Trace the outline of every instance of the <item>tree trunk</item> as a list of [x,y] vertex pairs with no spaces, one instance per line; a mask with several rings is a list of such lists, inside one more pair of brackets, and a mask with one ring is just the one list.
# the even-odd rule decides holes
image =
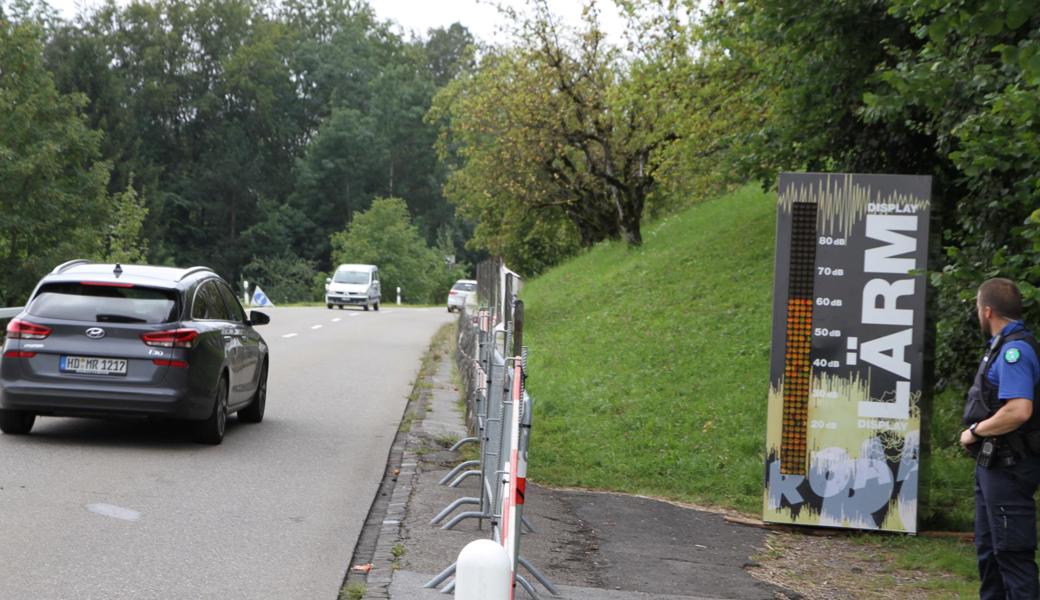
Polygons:
[[621,197],[623,202],[620,206],[620,219],[619,223],[623,238],[628,245],[632,247],[642,246],[641,225],[641,219],[645,202],[645,195],[639,187],[635,190],[627,190]]
[[621,225],[623,238],[628,245],[632,247],[638,247],[642,245],[641,228],[639,215],[633,217],[627,216]]

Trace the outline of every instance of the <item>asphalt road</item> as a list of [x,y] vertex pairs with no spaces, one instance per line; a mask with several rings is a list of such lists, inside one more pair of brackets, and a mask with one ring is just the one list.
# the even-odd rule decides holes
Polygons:
[[30,436],[0,436],[0,599],[71,600],[164,599],[335,600],[354,546],[375,493],[422,354],[436,329],[451,319],[443,309],[398,309],[389,305],[377,313],[351,309],[271,309],[272,323],[260,329],[272,349],[266,420],[257,426],[230,421],[224,444],[214,447],[193,444],[188,430],[177,424],[40,417]]

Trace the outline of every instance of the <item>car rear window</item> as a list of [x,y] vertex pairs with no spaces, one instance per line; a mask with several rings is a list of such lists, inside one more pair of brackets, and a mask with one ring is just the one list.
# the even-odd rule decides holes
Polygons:
[[471,292],[476,291],[476,284],[464,282],[459,282],[454,285],[452,289],[458,291],[462,291]]
[[177,315],[177,295],[175,290],[135,286],[125,287],[112,285],[66,282],[43,285],[28,307],[28,314],[39,317],[92,322],[163,323],[174,321]]

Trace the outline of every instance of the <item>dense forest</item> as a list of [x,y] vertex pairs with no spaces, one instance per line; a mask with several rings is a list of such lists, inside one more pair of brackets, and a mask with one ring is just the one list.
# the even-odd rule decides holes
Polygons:
[[[437,128],[423,120],[436,91],[472,62],[474,39],[463,26],[429,30],[422,39],[404,39],[362,2],[347,0],[293,0],[278,4],[248,0],[164,0],[124,4],[111,2],[66,23],[41,4],[0,4],[0,99],[4,114],[0,118],[0,212],[0,305],[19,302],[42,272],[72,255],[179,265],[206,264],[232,281],[257,280],[275,300],[315,299],[332,261],[331,235],[342,231],[378,197],[399,197],[407,203],[407,224],[418,230],[424,270],[445,271],[443,255],[473,260],[463,246],[467,232],[441,194],[445,171],[433,149]],[[402,283],[411,300],[439,299],[456,271],[432,281]]]
[[[914,173],[934,176],[935,249],[930,265],[939,340],[936,357],[940,378],[964,375],[974,354],[971,302],[976,284],[987,276],[1004,275],[1020,282],[1034,324],[1040,310],[1040,5],[1032,0],[715,0],[615,0],[629,24],[621,39],[604,35],[596,2],[586,0],[582,23],[566,26],[543,0],[510,3],[503,7],[507,29],[494,43],[481,43],[459,24],[406,38],[361,0],[167,0],[107,4],[64,22],[40,3],[0,2],[0,304],[18,303],[41,272],[71,255],[214,267],[230,279],[260,281],[275,300],[311,300],[332,263],[349,258],[402,261],[401,284],[417,300],[438,300],[445,283],[488,254],[503,256],[513,267],[531,276],[605,239],[620,239],[638,248],[644,223],[751,180],[773,188],[780,170]],[[457,256],[459,266],[446,268],[447,255]]]

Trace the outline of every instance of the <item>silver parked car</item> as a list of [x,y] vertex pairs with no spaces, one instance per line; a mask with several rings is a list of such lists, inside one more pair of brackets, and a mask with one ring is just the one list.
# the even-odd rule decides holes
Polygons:
[[469,295],[475,295],[477,290],[477,280],[458,280],[453,285],[449,293],[447,300],[447,308],[448,312],[459,311],[463,310],[466,304],[466,300]]
[[24,310],[7,325],[0,368],[0,430],[9,434],[28,434],[38,415],[103,417],[124,415],[167,417],[192,421],[197,442],[219,444],[224,437],[227,415],[237,412],[240,421],[255,423],[264,419],[269,355],[267,344],[253,327],[270,322],[266,314],[253,311],[247,315],[229,285],[211,269],[97,264],[78,259],[58,266],[38,283]]

